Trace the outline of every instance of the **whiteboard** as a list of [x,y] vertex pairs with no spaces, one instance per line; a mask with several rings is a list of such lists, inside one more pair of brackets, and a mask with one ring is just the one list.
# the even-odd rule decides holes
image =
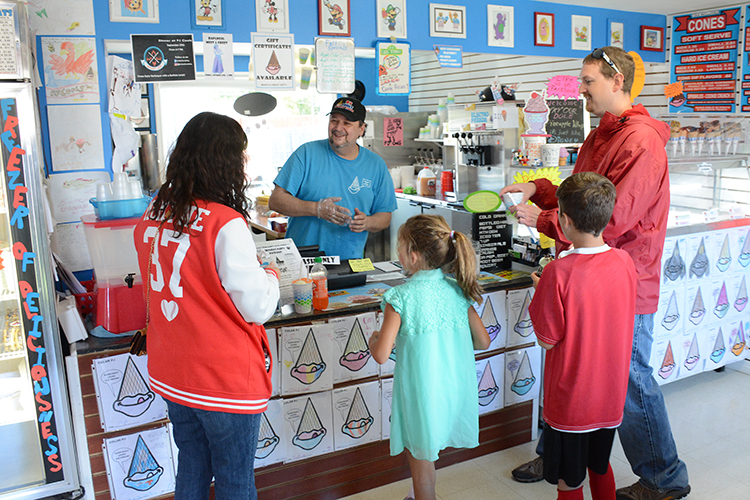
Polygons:
[[317,67],[317,91],[321,93],[352,93],[355,89],[355,49],[354,40],[349,38],[321,38],[315,39],[315,55]]

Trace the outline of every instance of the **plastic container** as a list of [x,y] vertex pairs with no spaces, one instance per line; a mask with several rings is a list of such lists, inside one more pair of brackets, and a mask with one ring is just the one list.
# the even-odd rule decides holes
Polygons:
[[102,220],[106,220],[126,218],[141,217],[147,208],[150,201],[150,197],[141,195],[141,197],[136,199],[129,199],[102,201],[97,201],[97,198],[91,198],[89,201],[94,207],[96,217]]
[[313,282],[313,308],[317,310],[323,310],[327,308],[329,302],[327,278],[327,270],[322,263],[322,257],[315,257],[315,263],[310,271],[309,276]]
[[425,166],[419,173],[417,180],[417,195],[422,196],[434,196],[436,192],[436,184],[437,180],[435,175],[428,166]]

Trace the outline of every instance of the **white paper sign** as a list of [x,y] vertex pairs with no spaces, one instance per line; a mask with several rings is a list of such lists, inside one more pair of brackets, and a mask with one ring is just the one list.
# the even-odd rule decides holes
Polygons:
[[234,73],[233,34],[223,34],[203,33],[203,53],[204,75],[208,78],[216,78],[233,79]]
[[290,34],[266,34],[252,33],[252,45],[255,89],[294,90],[294,36]]

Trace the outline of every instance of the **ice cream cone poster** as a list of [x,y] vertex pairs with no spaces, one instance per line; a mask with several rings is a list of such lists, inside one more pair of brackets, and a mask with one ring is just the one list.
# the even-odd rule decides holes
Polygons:
[[376,381],[332,390],[333,420],[333,433],[335,449],[337,451],[367,443],[381,440],[381,414],[380,410],[381,400],[380,383]]
[[336,348],[332,333],[332,327],[327,324],[280,328],[281,388],[282,395],[286,395],[315,392],[332,389],[333,383],[334,363],[338,362],[335,355]]
[[688,266],[688,283],[692,280],[709,280],[717,271],[715,268],[714,247],[711,241],[712,235],[709,231],[702,233],[697,233],[689,236],[687,242],[687,258],[686,262]]
[[737,262],[741,267],[740,271],[744,269],[750,269],[750,229],[741,228],[739,237],[737,239],[737,243],[738,255]]
[[128,353],[95,359],[92,364],[92,371],[102,427],[106,433],[134,427],[161,420],[166,418],[166,404],[163,399],[152,391],[148,383],[147,356],[132,356]]
[[381,439],[384,440],[389,439],[390,435],[392,406],[393,388],[393,378],[388,378],[380,380],[381,394]]
[[679,287],[675,288],[664,288],[660,291],[658,307],[654,320],[654,338],[663,338],[680,333],[684,330],[685,309],[685,288]]
[[682,334],[664,338],[656,339],[653,344],[651,356],[650,365],[653,369],[653,374],[656,381],[661,385],[677,379],[683,359],[681,358],[682,352],[680,345]]
[[[395,344],[392,348],[391,353],[387,361],[380,366],[380,371],[379,373],[381,377],[383,376],[392,375],[395,367],[396,356],[395,353]],[[376,325],[376,330],[380,330],[384,316],[383,312],[377,312],[376,317],[377,327]]]
[[504,290],[483,295],[483,304],[474,303],[474,307],[488,332],[491,342],[488,351],[505,347],[507,342],[507,332],[508,328],[506,315],[507,311],[506,298],[507,294]]
[[534,292],[534,288],[525,288],[527,289],[513,290],[508,291],[506,301],[507,313],[507,323],[508,325],[506,346],[509,347],[535,342],[536,339],[528,310]]
[[505,372],[504,367],[505,357],[503,353],[475,362],[476,368],[478,391],[479,414],[485,414],[503,408],[504,402],[504,378]]
[[685,329],[689,330],[695,327],[705,326],[709,323],[706,319],[707,310],[704,298],[703,285],[699,284],[687,287],[685,304],[686,308],[685,312],[686,316],[684,325]]
[[283,415],[286,422],[285,436],[287,455],[285,463],[313,457],[334,451],[333,420],[331,390],[290,399],[283,400]]
[[261,415],[261,419],[255,456],[254,467],[256,469],[269,465],[282,462],[286,459],[286,435],[289,430],[289,426],[284,418],[283,407],[283,403],[281,399],[273,399],[269,401],[267,410]]
[[269,343],[271,354],[270,359],[266,360],[271,363],[272,371],[272,397],[280,395],[280,362],[278,352],[278,341],[276,329],[268,328],[270,329],[266,329],[266,333]]
[[542,383],[541,366],[542,349],[538,345],[505,353],[504,391],[505,407],[538,397]]
[[294,66],[295,62],[294,49],[294,34],[268,34],[252,33],[253,78],[257,89],[294,90]]
[[376,318],[374,312],[357,315],[330,319],[329,324],[332,330],[335,343],[335,360],[333,364],[333,382],[337,383],[349,380],[366,378],[372,376],[378,375],[379,371],[378,365],[372,357],[369,348],[369,339],[376,328]]
[[733,251],[730,240],[730,230],[722,230],[718,231],[713,231],[711,241],[716,259],[713,265],[716,272],[714,276],[718,276],[723,274],[727,274],[733,268],[732,264],[737,255],[733,255]]
[[687,240],[683,237],[669,237],[665,239],[664,248],[661,261],[662,275],[662,285],[667,286],[684,286],[687,274],[686,251]]
[[750,313],[750,309],[747,309],[748,299],[748,281],[750,281],[750,273],[734,275],[729,279],[731,294],[734,299],[732,303],[732,306],[729,317],[739,319],[743,317],[748,317],[748,313]]
[[682,334],[676,347],[681,349],[680,359],[682,360],[681,366],[677,378],[684,378],[702,372],[705,361],[705,352],[699,339],[705,336],[706,331],[694,331],[690,332],[686,332]]
[[175,487],[175,479],[172,450],[168,428],[164,426],[128,435],[105,439],[102,446],[111,496],[118,500],[130,500],[150,498],[173,492]]
[[750,332],[750,320],[743,319],[742,321],[730,323],[730,337],[727,347],[729,354],[727,362],[729,363],[741,360],[746,358],[748,350],[747,341],[747,337]]
[[726,323],[726,325],[709,328],[705,335],[702,335],[703,340],[701,348],[703,353],[705,353],[704,369],[707,371],[722,367],[726,364],[729,358],[727,355],[727,346],[730,340],[729,335],[730,329]]
[[716,325],[731,319],[730,312],[733,308],[732,305],[734,301],[733,290],[727,286],[727,279],[719,279],[711,282],[709,288],[710,297],[706,305],[710,324]]

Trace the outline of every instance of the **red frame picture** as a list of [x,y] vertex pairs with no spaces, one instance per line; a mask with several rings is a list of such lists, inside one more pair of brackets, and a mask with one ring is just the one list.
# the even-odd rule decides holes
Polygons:
[[350,36],[351,32],[350,17],[350,0],[318,0],[319,14],[319,36]]
[[642,50],[662,52],[664,49],[664,29],[659,27],[647,26],[641,25],[640,42],[640,49]]
[[[554,47],[555,43],[554,38],[555,38],[554,17],[554,13],[548,13],[534,12],[534,44],[538,46],[547,46]],[[540,25],[543,22],[549,26]],[[547,29],[550,33],[544,33]]]

